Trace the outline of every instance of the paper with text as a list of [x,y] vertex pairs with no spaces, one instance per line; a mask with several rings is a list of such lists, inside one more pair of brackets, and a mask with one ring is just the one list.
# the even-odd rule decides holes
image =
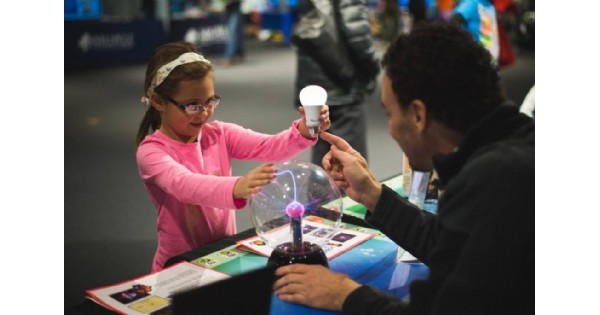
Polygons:
[[[375,234],[366,232],[342,228],[338,228],[337,232],[333,236],[328,242],[321,246],[327,258],[331,259],[375,236]],[[320,239],[329,233],[332,227],[326,224],[310,221],[303,224],[303,240],[309,242],[317,244],[322,243]],[[239,244],[238,249],[249,251],[268,257],[271,255],[273,249],[266,244],[259,235],[250,238],[236,242]],[[279,228],[271,232],[271,236],[275,239],[285,239],[285,235],[290,233],[289,223]],[[272,234],[281,234],[279,236]]]
[[161,271],[132,280],[113,285],[90,290],[86,291],[91,299],[105,307],[123,314],[169,314],[171,306],[171,298],[174,294],[212,283],[221,280],[231,277],[229,275],[188,262],[182,262]]

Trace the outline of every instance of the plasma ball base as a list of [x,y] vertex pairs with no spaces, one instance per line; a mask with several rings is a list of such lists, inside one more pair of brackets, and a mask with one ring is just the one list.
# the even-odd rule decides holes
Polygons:
[[272,253],[267,262],[267,267],[275,267],[275,268],[295,263],[310,264],[318,264],[329,268],[327,258],[320,246],[307,242],[303,242],[302,248],[299,249],[295,248],[291,242],[287,242],[279,245],[274,248]]

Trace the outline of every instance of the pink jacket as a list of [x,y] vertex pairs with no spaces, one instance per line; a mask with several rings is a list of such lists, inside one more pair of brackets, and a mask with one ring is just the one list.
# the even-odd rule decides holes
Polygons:
[[196,143],[185,144],[171,139],[158,130],[147,136],[138,147],[136,156],[139,172],[152,201],[158,212],[157,226],[158,238],[158,247],[153,261],[152,272],[162,270],[165,263],[169,258],[211,242],[236,233],[235,213],[231,211],[243,208],[246,204],[246,199],[233,199],[233,187],[240,176],[231,176],[231,159],[282,162],[293,158],[312,145],[316,143],[317,139],[311,140],[304,138],[297,129],[300,120],[296,120],[290,128],[275,135],[262,134],[231,123],[216,121],[205,124]]

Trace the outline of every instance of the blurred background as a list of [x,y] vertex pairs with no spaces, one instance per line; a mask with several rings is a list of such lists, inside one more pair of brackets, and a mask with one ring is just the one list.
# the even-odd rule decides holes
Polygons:
[[[149,273],[156,245],[156,211],[149,199],[137,172],[134,138],[145,109],[139,100],[142,95],[146,62],[155,47],[170,41],[184,40],[195,43],[215,65],[215,90],[224,99],[212,118],[235,123],[265,133],[275,133],[289,127],[292,121],[300,116],[293,106],[296,63],[294,48],[289,41],[296,14],[297,1],[263,0],[242,0],[245,53],[243,61],[231,64],[225,62],[223,55],[228,34],[223,12],[227,1],[141,0],[65,0],[64,17],[64,138],[65,142],[64,281],[64,302],[66,308],[82,303],[87,289],[113,284]],[[497,17],[506,33],[513,60],[501,67],[500,74],[506,96],[520,105],[535,82],[535,28],[534,1],[513,1],[498,9]],[[384,52],[390,40],[402,32],[408,32],[420,9],[426,20],[446,19],[447,7],[455,5],[455,1],[400,1],[368,0],[371,28],[379,54]],[[378,179],[382,180],[400,173],[402,169],[402,152],[387,133],[387,121],[379,105],[379,86],[367,101],[369,163]],[[233,161],[233,175],[243,175],[259,163],[250,161]],[[237,211],[238,232],[251,227],[248,210]],[[296,158],[308,161],[310,151],[306,151]]]

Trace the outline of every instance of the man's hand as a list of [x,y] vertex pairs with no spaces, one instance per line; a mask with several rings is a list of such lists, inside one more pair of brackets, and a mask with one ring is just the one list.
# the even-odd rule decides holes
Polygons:
[[364,205],[370,210],[373,210],[381,194],[381,185],[369,168],[366,160],[344,140],[341,138],[326,132],[322,132],[320,137],[331,144],[331,149],[324,157],[322,161],[323,167],[333,179],[338,187],[344,190],[347,195],[352,199]]
[[316,308],[330,310],[341,311],[344,302],[350,293],[361,286],[344,274],[334,272],[320,265],[291,264],[283,267],[278,268],[275,272],[275,276],[281,276],[273,285],[274,292],[282,301],[297,303]]

